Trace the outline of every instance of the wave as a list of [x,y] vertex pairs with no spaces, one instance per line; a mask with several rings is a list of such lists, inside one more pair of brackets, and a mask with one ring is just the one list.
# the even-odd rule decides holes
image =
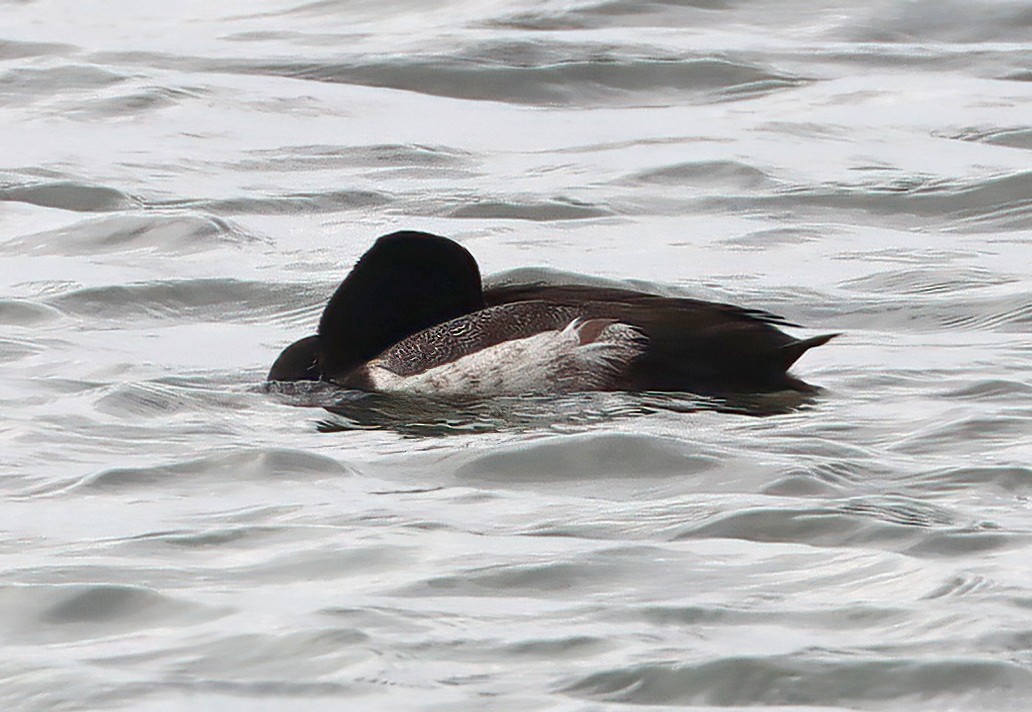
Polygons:
[[237,72],[284,76],[311,81],[352,84],[395,89],[459,99],[535,105],[593,105],[619,102],[666,103],[678,97],[714,101],[743,98],[796,87],[806,83],[804,79],[766,69],[746,62],[717,58],[664,59],[644,57],[594,57],[582,60],[556,57],[549,63],[526,65],[498,63],[475,54],[462,57],[429,57],[387,61],[378,64],[328,63],[239,64],[234,68]]
[[99,636],[111,636],[155,627],[199,625],[225,615],[227,610],[189,601],[182,598],[141,586],[110,583],[77,583],[73,584],[49,584],[7,585],[0,587],[0,600],[5,610],[17,612],[4,627],[8,639],[38,644],[42,641],[53,643],[87,640]]
[[445,146],[412,144],[391,144],[384,143],[357,146],[339,145],[301,145],[249,151],[248,158],[226,166],[245,171],[309,171],[332,170],[379,169],[390,170],[404,169],[412,173],[430,170],[441,170],[454,171],[453,175],[467,174],[469,166],[480,161],[472,153]]
[[1027,150],[1032,150],[1032,128],[1026,127],[1013,127],[1009,128],[972,128],[958,132],[944,132],[940,134],[948,138],[965,141],[978,142]]
[[476,456],[456,470],[455,477],[464,481],[513,483],[530,481],[549,482],[583,479],[595,480],[632,478],[642,473],[659,478],[671,476],[688,477],[716,466],[715,457],[694,453],[677,441],[649,436],[598,433],[539,440]]
[[759,542],[796,543],[819,547],[852,547],[899,551],[914,556],[937,557],[965,557],[973,553],[1027,545],[1027,537],[998,530],[955,524],[953,515],[946,510],[912,500],[898,498],[857,498],[834,504],[806,507],[779,506],[752,508],[718,515],[711,520],[693,524],[677,535],[674,539],[725,538]]
[[105,212],[127,210],[142,206],[142,200],[114,188],[66,180],[61,181],[16,185],[0,185],[0,201],[17,202],[77,212]]
[[753,190],[770,187],[773,181],[762,171],[740,161],[714,161],[684,162],[649,169],[637,172],[625,178],[622,182],[690,187],[715,192],[721,192],[729,190]]
[[40,343],[37,339],[29,339],[23,338],[19,339],[5,338],[0,338],[0,363],[12,363],[35,355],[44,352],[48,346]]
[[1032,694],[1032,674],[1023,666],[1007,660],[944,657],[939,659],[867,656],[863,661],[812,653],[790,656],[724,658],[710,662],[643,665],[589,674],[563,689],[572,696],[625,704],[646,705],[736,706],[771,705],[825,706],[834,708],[906,701],[909,709],[940,710],[963,702],[969,696],[977,694],[981,704],[1002,704],[1006,709],[1014,699]]
[[975,266],[957,267],[937,265],[913,269],[902,269],[879,272],[845,281],[838,286],[853,291],[881,294],[885,293],[921,295],[951,294],[970,290],[1015,283],[1019,278]]
[[581,220],[612,216],[614,212],[606,206],[587,203],[567,198],[559,198],[547,201],[532,198],[521,200],[514,198],[499,200],[477,198],[466,201],[455,207],[438,207],[450,218],[507,220],[552,221]]
[[28,41],[20,41],[8,39],[0,39],[0,58],[5,60],[47,56],[52,55],[65,55],[73,53],[77,48],[73,45],[61,43]]
[[[61,66],[40,68],[30,67],[17,67],[0,73],[0,90],[9,97],[20,97],[22,101],[33,102],[43,97],[77,91],[93,91],[125,81],[129,76],[99,66],[80,62]],[[25,50],[36,49],[42,54],[48,54],[65,49],[66,45],[48,45],[17,43],[15,49],[21,48]]]
[[152,202],[153,206],[164,209],[183,208],[221,215],[290,215],[310,213],[332,213],[383,207],[395,201],[392,197],[382,192],[365,190],[333,190],[292,193],[262,197],[246,196],[218,199],[182,199]]
[[911,43],[955,43],[959,44],[1025,42],[1032,24],[1032,10],[1023,2],[984,2],[968,3],[955,0],[917,0],[912,2],[883,4],[876,7],[862,8],[858,16],[850,17],[848,23],[841,24],[837,33],[854,41],[863,42]]
[[0,324],[15,326],[33,326],[51,321],[59,315],[56,311],[46,306],[31,301],[12,299],[0,299]]
[[739,214],[767,214],[777,211],[786,211],[799,217],[839,216],[850,213],[892,218],[888,222],[896,227],[918,224],[929,225],[948,231],[965,232],[983,232],[993,230],[1020,231],[1032,226],[1032,170],[964,180],[948,180],[914,176],[882,183],[803,185],[781,188],[772,195],[700,198],[697,202],[702,208],[720,209]]
[[472,44],[447,53],[398,55],[390,53],[328,59],[321,61],[276,61],[198,57],[148,52],[99,53],[91,58],[95,61],[205,72],[287,77],[300,80],[384,88],[457,99],[537,106],[663,105],[686,100],[713,102],[755,97],[804,85],[810,80],[747,60],[725,56],[686,56],[643,49],[638,54],[598,45],[522,40]]
[[51,113],[66,118],[77,118],[85,120],[102,120],[109,119],[122,120],[131,116],[137,117],[146,113],[180,105],[188,100],[204,98],[204,91],[194,88],[187,89],[174,87],[154,86],[142,86],[138,87],[126,87],[117,92],[107,92],[103,95],[77,96],[64,96],[52,105]]
[[315,480],[346,475],[351,471],[335,459],[303,451],[287,450],[257,450],[239,451],[170,464],[147,467],[124,467],[105,470],[88,476],[71,486],[70,490],[114,493],[137,489],[179,487],[193,488],[202,483],[230,487],[238,486],[242,481],[268,481]]
[[82,288],[47,297],[42,303],[70,316],[123,323],[132,319],[163,319],[174,318],[179,320],[252,323],[314,321],[324,305],[326,297],[334,287],[309,284],[282,284],[211,278],[175,280]]
[[222,218],[196,215],[150,213],[145,215],[115,215],[79,222],[69,226],[9,239],[2,244],[8,252],[17,254],[82,255],[134,252],[143,250],[174,255],[201,252],[229,246],[244,245],[260,241],[239,226]]

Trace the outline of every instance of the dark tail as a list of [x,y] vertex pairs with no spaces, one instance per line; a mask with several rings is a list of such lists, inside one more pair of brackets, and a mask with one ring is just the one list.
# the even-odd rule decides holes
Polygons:
[[786,371],[807,351],[812,348],[823,345],[841,333],[832,333],[805,339],[796,340],[784,346],[779,349],[780,362],[782,369]]

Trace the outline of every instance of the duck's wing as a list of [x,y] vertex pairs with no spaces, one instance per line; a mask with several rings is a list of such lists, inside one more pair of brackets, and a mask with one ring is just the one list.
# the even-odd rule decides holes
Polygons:
[[490,307],[429,328],[395,344],[340,382],[345,387],[451,398],[470,398],[617,389],[634,361],[646,348],[645,340],[635,328],[603,315],[587,317],[580,308],[538,301],[511,303]]
[[765,311],[694,299],[660,296],[622,288],[545,284],[506,284],[485,291],[485,300],[490,304],[503,304],[510,300],[541,299],[578,308],[587,317],[607,317],[637,327],[649,341],[647,351],[632,364],[623,387],[636,390],[661,390],[715,393],[790,389],[808,391],[814,388],[787,373],[788,368],[807,350],[831,340],[834,334],[799,340],[783,332],[777,326],[796,326],[782,318]]
[[505,304],[481,310],[428,328],[391,346],[375,359],[383,366],[401,376],[409,376],[456,361],[463,357],[498,345],[504,342],[524,339],[545,331],[562,330],[581,314],[575,307],[538,301]]
[[676,304],[680,310],[711,314],[712,318],[743,319],[790,327],[800,327],[783,317],[764,310],[682,297],[665,296],[609,285],[599,286],[575,284],[555,284],[543,282],[531,282],[523,283],[503,282],[485,287],[484,298],[487,306],[522,301],[539,300],[573,306],[589,302],[607,302],[640,303],[644,305]]

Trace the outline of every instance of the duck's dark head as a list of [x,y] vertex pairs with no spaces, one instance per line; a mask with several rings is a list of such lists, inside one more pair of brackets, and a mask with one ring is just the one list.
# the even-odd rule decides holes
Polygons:
[[399,341],[426,328],[485,307],[478,264],[467,250],[452,240],[423,232],[403,231],[383,236],[364,254],[333,295],[323,313],[318,328],[319,371],[324,380],[338,379]]
[[283,350],[272,366],[267,376],[267,381],[316,381],[320,379],[319,359],[321,350],[319,336],[313,335],[298,340]]

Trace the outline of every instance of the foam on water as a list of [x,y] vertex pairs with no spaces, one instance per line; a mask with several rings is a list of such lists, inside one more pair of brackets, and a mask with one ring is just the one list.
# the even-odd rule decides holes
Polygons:
[[[1029,10],[1026,2],[672,0],[291,2],[230,0],[168,4],[0,3],[0,364],[0,491],[0,647],[0,706],[9,710],[364,709],[596,710],[713,708],[1025,710],[1032,686],[1029,496],[1032,492],[1030,153]],[[699,398],[684,394],[584,394],[457,405],[338,391],[324,384],[261,384],[279,349],[315,329],[322,306],[348,268],[377,235],[406,227],[457,237],[496,281],[582,280],[726,302],[783,315],[793,333],[845,332],[798,363],[799,375],[825,388],[815,397]]]

